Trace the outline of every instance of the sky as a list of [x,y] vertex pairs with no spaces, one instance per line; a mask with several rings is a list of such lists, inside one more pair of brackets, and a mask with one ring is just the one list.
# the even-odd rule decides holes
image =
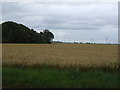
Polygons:
[[15,22],[23,24],[30,28],[35,30],[38,32],[45,30],[43,29],[48,29],[55,35],[55,39],[54,40],[73,42],[84,42],[107,43],[117,43],[118,41],[118,3],[116,2],[55,2],[57,3],[51,2],[3,2],[2,5],[2,22],[9,21],[15,21]]

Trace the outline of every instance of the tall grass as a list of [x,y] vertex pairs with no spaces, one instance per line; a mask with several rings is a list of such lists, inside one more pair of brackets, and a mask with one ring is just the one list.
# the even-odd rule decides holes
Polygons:
[[3,87],[22,88],[26,87],[29,88],[29,87],[34,88],[118,88],[119,84],[119,80],[118,82],[119,77],[118,66],[119,66],[118,61],[118,45],[106,45],[86,44],[3,44],[2,47],[2,58],[3,72],[2,70],[3,78]]
[[62,69],[65,68],[74,68],[78,70],[80,69],[83,70],[87,70],[96,68],[100,68],[105,70],[114,69],[118,69],[118,45],[105,45],[87,44],[3,44],[2,47],[3,47],[2,51],[3,57],[2,56],[3,62],[3,67],[25,67],[38,68],[43,66],[44,65],[50,66]]
[[53,68],[49,68],[45,67],[41,69],[32,69],[28,68],[24,69],[18,68],[3,68],[3,88],[36,88],[118,88],[119,86],[119,73],[117,72],[111,73],[113,72],[104,72],[100,70],[91,70],[87,72],[82,72],[77,70],[71,69],[64,69],[60,70]]

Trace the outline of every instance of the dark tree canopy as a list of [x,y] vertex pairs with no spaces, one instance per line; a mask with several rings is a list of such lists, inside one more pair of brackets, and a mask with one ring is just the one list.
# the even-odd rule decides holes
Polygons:
[[47,40],[48,43],[51,43],[54,37],[54,36],[48,29],[44,29],[46,30],[43,30],[44,39]]
[[51,43],[52,41],[53,38],[54,40],[54,36],[52,32],[51,33],[48,29],[42,30],[44,31],[39,33],[37,32],[33,29],[31,29],[22,24],[20,24],[13,22],[10,21],[2,23],[2,43]]

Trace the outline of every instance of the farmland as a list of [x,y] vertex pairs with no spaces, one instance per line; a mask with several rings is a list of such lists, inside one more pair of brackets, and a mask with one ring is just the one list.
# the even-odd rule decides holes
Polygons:
[[44,64],[56,66],[56,65],[61,68],[68,67],[77,67],[81,66],[94,67],[104,66],[105,65],[110,67],[114,67],[114,65],[117,69],[118,59],[118,46],[116,45],[99,45],[89,44],[91,45],[83,44],[3,44],[2,49],[3,47],[3,53],[2,51],[3,57],[3,66],[13,66],[16,64],[27,66],[33,67],[31,66],[36,66]]
[[[17,75],[22,78],[21,72],[24,75],[30,77],[28,78],[33,80],[32,74],[33,75],[35,78],[35,75],[39,76],[39,74],[44,74],[48,80],[44,77],[42,80],[47,84],[43,85],[34,86],[35,83],[33,83],[33,87],[42,87],[40,86],[47,87],[64,87],[65,82],[67,83],[65,87],[72,87],[71,85],[73,85],[73,87],[90,87],[92,85],[88,85],[88,82],[95,83],[97,83],[95,87],[107,87],[117,87],[118,81],[118,75],[117,71],[118,67],[118,45],[114,45],[86,44],[3,44],[2,47],[2,54],[3,76],[3,87],[8,87],[15,86],[15,84],[16,83],[10,83],[16,81],[7,77],[11,76],[11,78],[15,77]],[[16,87],[23,87],[23,83],[25,88],[26,87],[31,87],[28,85],[32,84],[30,82],[35,82],[33,81],[29,81],[28,79],[28,83],[25,85],[26,78],[20,83],[18,79],[18,84],[16,84]],[[54,76],[55,77],[57,78],[54,80],[59,80],[58,82],[56,81],[56,84],[53,83],[50,84],[49,77],[50,79],[52,83]],[[84,78],[81,80],[85,81],[83,86],[82,86],[80,78]],[[75,74],[75,78],[71,81],[71,79]],[[93,77],[97,75],[99,77],[97,77],[93,79],[91,78]],[[65,80],[62,84],[61,78]],[[97,82],[99,82],[99,80],[104,80],[100,82],[102,83],[101,84]],[[34,72],[37,74],[34,74],[30,72]],[[11,75],[11,72],[13,72],[13,75]],[[38,78],[41,80],[40,76]],[[99,76],[100,74],[102,76],[100,77]],[[70,82],[68,84],[67,80],[68,81]],[[49,76],[49,75],[52,77],[50,78]],[[72,73],[72,74],[69,73],[73,72]],[[102,78],[104,79],[100,79],[100,78]],[[18,72],[20,71],[21,73]]]

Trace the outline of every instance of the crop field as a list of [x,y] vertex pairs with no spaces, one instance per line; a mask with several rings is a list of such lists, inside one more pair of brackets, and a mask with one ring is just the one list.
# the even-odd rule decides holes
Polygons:
[[3,66],[8,66],[10,67],[18,65],[30,67],[38,67],[45,64],[45,65],[56,66],[59,68],[67,68],[71,67],[79,69],[81,67],[87,67],[91,68],[102,67],[117,68],[118,66],[118,45],[105,45],[87,44],[3,44],[2,46],[2,50]]
[[3,70],[2,68],[3,77],[2,82],[3,80],[3,88],[7,87],[28,88],[72,88],[102,88],[118,88],[119,85],[118,80],[119,76],[118,67],[118,45],[112,45],[92,44],[64,44],[60,43],[62,44],[2,44],[2,62]]

